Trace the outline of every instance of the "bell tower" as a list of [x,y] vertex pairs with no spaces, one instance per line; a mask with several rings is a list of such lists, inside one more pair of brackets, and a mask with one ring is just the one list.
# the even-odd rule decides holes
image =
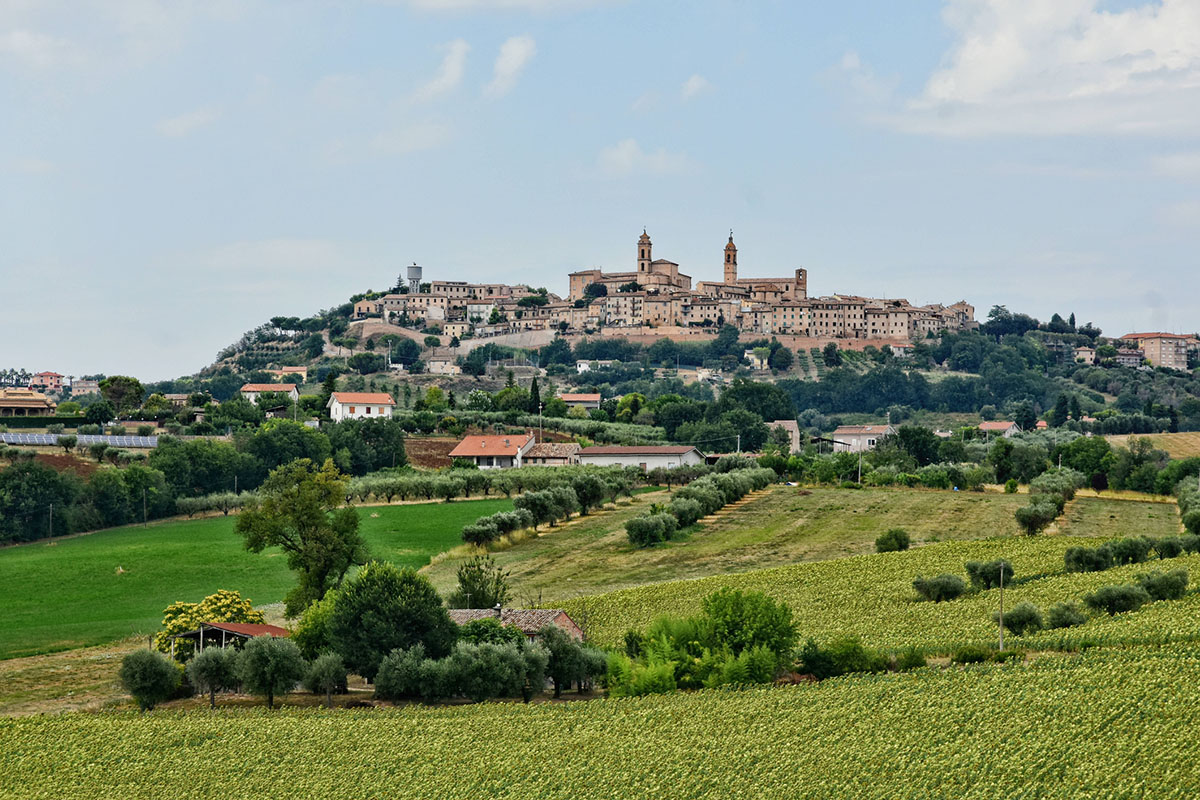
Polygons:
[[728,285],[736,284],[737,280],[737,249],[733,241],[733,233],[731,229],[728,241],[724,249],[724,283]]
[[651,240],[644,227],[642,235],[638,238],[638,250],[637,271],[640,276],[646,275],[650,273],[652,246]]

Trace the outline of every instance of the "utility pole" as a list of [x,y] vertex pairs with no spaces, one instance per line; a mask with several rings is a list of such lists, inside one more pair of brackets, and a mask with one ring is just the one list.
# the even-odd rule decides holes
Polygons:
[[542,416],[543,403],[539,400],[539,432],[538,441],[540,442],[544,441],[543,421]]
[[51,538],[53,535],[53,503],[50,503],[49,508],[49,529],[48,534]]
[[999,650],[1004,651],[1004,625],[1003,618],[1004,610],[1003,601],[1004,579],[1004,564],[1001,559],[1000,570],[999,595],[1000,612],[999,610]]
[[147,490],[145,487],[143,490],[143,519],[144,527],[148,527],[147,504]]
[[740,443],[740,438],[741,438],[740,434],[741,433],[737,434],[737,451],[740,455],[741,450]]

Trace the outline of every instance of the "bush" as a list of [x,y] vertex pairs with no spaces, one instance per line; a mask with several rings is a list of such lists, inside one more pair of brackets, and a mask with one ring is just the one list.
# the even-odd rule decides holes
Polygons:
[[1085,605],[1094,610],[1112,615],[1125,612],[1136,611],[1151,600],[1149,593],[1141,585],[1113,585],[1100,588],[1083,598]]
[[1153,600],[1176,600],[1182,598],[1188,586],[1188,572],[1183,569],[1176,569],[1165,572],[1153,572],[1141,575],[1136,578],[1139,584]]
[[1181,537],[1175,536],[1169,536],[1153,540],[1153,549],[1160,559],[1168,559],[1180,556],[1184,551],[1184,543]]
[[1107,544],[1094,548],[1076,546],[1067,548],[1064,554],[1064,564],[1066,572],[1095,572],[1107,570],[1113,566],[1113,557],[1111,548]]
[[895,656],[893,667],[896,671],[906,671],[927,666],[927,659],[921,650],[914,646],[910,646]]
[[675,497],[668,506],[668,512],[675,517],[680,528],[685,528],[695,523],[704,516],[704,511],[699,501],[684,497]]
[[297,645],[288,638],[276,638],[272,636],[258,636],[248,641],[236,660],[236,673],[242,685],[251,693],[263,695],[267,698],[268,708],[273,708],[274,697],[291,691],[305,675],[307,665]]
[[994,652],[992,649],[981,645],[965,645],[960,647],[951,654],[951,663],[964,664],[968,664],[981,663],[989,661],[993,658]]
[[1084,624],[1087,620],[1086,616],[1074,602],[1060,602],[1050,606],[1047,610],[1045,621],[1045,627],[1049,629],[1057,629],[1077,626]]
[[1146,537],[1131,537],[1115,540],[1109,544],[1115,563],[1119,565],[1141,563],[1147,561],[1154,543]]
[[209,647],[190,660],[187,665],[186,672],[189,681],[197,690],[210,693],[210,707],[215,708],[215,693],[234,689],[237,685],[236,668],[236,650],[219,647]]
[[432,697],[443,696],[441,690],[430,684],[428,671],[423,668],[427,662],[424,645],[418,644],[406,649],[396,649],[383,658],[375,678],[375,697],[385,700],[394,701],[406,698]]
[[1009,478],[1004,485],[1004,492],[1010,494],[1017,493],[1018,489],[1018,481],[1014,478]]
[[[1003,615],[1004,626],[1014,635],[1020,636],[1026,633],[1036,632],[1042,629],[1043,625],[1042,615],[1037,607],[1031,603],[1024,601],[1019,603]],[[997,611],[993,616],[993,621],[999,623],[1001,615]]]
[[676,531],[678,524],[674,516],[664,513],[632,518],[625,525],[628,538],[631,543],[640,547],[647,547],[670,539],[671,535]]
[[168,658],[159,652],[139,649],[129,654],[123,659],[119,674],[121,683],[125,690],[131,694],[142,711],[150,710],[159,703],[169,699],[179,686],[181,681],[180,668]]
[[967,587],[965,582],[959,576],[948,574],[944,574],[928,579],[919,576],[913,583],[913,587],[919,595],[929,601],[938,602],[954,599],[965,593]]
[[334,691],[345,692],[347,681],[347,671],[340,656],[334,653],[326,653],[313,660],[304,676],[304,685],[307,690],[315,694],[323,692],[326,696],[326,708],[332,707],[332,695]]
[[1058,517],[1063,507],[1063,498],[1059,495],[1040,494],[1033,497],[1029,505],[1019,508],[1014,514],[1017,522],[1027,534],[1034,535],[1040,532]]
[[154,435],[156,428],[154,425],[139,425],[136,429],[137,436],[148,437]]
[[789,655],[795,645],[797,633],[790,608],[760,592],[753,591],[745,592],[723,587],[703,598],[702,607],[705,615],[711,623],[711,631],[716,643],[737,655],[748,649],[763,645],[781,657]]
[[876,538],[875,543],[876,553],[905,551],[910,548],[910,536],[904,529],[895,528],[887,531]]
[[1185,551],[1190,554],[1200,552],[1200,535],[1189,533],[1179,537],[1181,543]]
[[987,589],[998,588],[1002,583],[1002,577],[1004,582],[1011,582],[1014,572],[1011,564],[1002,558],[987,562],[968,561],[965,565],[965,569],[972,584],[978,588]]

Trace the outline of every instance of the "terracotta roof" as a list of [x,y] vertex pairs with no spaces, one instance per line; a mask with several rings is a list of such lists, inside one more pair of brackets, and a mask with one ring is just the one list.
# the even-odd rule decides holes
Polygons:
[[368,405],[395,405],[395,401],[387,393],[373,392],[333,392],[330,399],[345,404],[352,403]]
[[[502,625],[516,627],[527,635],[535,634],[548,625],[555,624],[560,615],[569,617],[563,609],[511,609],[505,608],[500,610],[500,621]],[[472,621],[497,617],[494,609],[450,609],[449,613],[451,620],[460,626]]]
[[290,633],[287,629],[277,626],[266,624],[245,623],[201,622],[202,626],[226,631],[232,633],[252,636],[270,635],[274,637],[289,637]]
[[292,384],[269,384],[247,383],[241,387],[240,391],[245,392],[262,393],[269,392],[290,393],[297,388]]
[[579,452],[582,448],[578,443],[570,442],[548,442],[535,444],[524,454],[528,458],[568,458]]
[[448,454],[450,458],[461,457],[490,456],[516,456],[520,448],[532,441],[532,433],[509,435],[489,435],[467,436]]
[[601,398],[601,393],[563,393],[558,396],[565,402],[599,402]]
[[57,404],[42,393],[27,389],[0,389],[0,405],[9,408],[40,408],[55,409]]
[[589,455],[681,455],[693,451],[700,452],[693,446],[591,446],[580,450],[580,456]]
[[1007,430],[1017,425],[1016,423],[1011,421],[986,421],[979,424],[978,429],[984,431],[1000,431]]
[[887,434],[890,430],[890,426],[884,425],[843,425],[835,429],[832,435],[861,434]]
[[1189,339],[1194,338],[1188,335],[1168,333],[1164,332],[1151,332],[1147,333],[1131,333],[1118,338],[1125,340],[1133,340],[1163,338],[1170,339]]
[[55,372],[47,371],[36,373],[34,377],[64,377],[63,375]]

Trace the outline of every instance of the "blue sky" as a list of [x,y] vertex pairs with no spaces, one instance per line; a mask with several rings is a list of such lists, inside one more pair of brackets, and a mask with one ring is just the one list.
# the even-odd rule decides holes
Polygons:
[[432,278],[533,283],[563,294],[568,271],[590,265],[629,269],[643,224],[663,256],[697,279],[717,279],[727,230],[734,228],[743,275],[765,275],[808,267],[811,292],[899,296],[919,303],[968,299],[984,314],[995,303],[1043,317],[1072,311],[1115,335],[1133,329],[1196,330],[1200,279],[1200,5],[1184,0],[1153,3],[1080,0],[911,0],[907,3],[521,0],[396,0],[392,2],[156,2],[152,0],[5,0],[0,9],[0,365],[163,378],[194,372],[242,332],[274,315],[305,315],[368,288],[383,289],[413,260]]

